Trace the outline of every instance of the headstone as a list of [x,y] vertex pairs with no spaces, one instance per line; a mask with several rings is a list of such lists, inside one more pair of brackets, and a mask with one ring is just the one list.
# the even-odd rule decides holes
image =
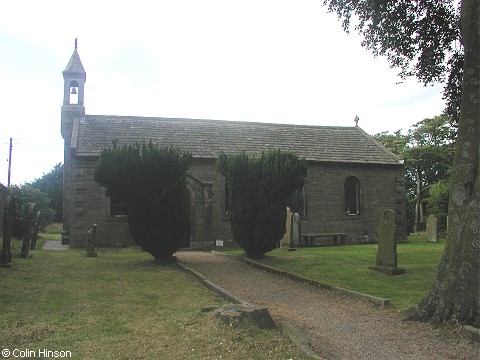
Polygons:
[[64,225],[64,231],[62,231],[61,236],[61,241],[62,245],[69,245],[69,231],[67,231],[67,226]]
[[15,210],[15,200],[13,196],[9,195],[6,200],[4,213],[3,214],[3,241],[2,250],[0,254],[0,267],[11,267],[11,243],[13,231],[13,225]]
[[429,216],[428,216],[426,221],[427,239],[428,242],[438,242],[438,234],[437,219],[435,215],[431,215]]
[[291,242],[293,247],[297,247],[300,245],[301,233],[301,228],[300,215],[296,212],[293,216],[292,221],[292,234],[291,236],[292,240]]
[[90,257],[97,257],[97,254],[94,249],[96,240],[96,231],[97,225],[93,224],[92,228],[87,232],[87,256]]
[[32,228],[36,205],[35,203],[29,203],[29,206],[28,211],[26,217],[24,221],[24,234],[22,248],[20,254],[20,258],[28,258],[29,252],[32,233]]
[[378,239],[378,247],[376,259],[376,265],[374,269],[390,275],[395,275],[402,274],[406,271],[397,267],[397,255],[396,248],[397,246],[395,233],[396,231],[396,216],[394,210],[390,209],[386,209],[381,212],[379,219],[377,231]]
[[37,211],[33,220],[32,231],[31,237],[31,241],[30,250],[35,250],[37,238],[38,237],[39,225],[40,225],[39,221],[41,213],[40,211]]
[[283,249],[289,249],[291,246],[291,232],[292,218],[293,214],[288,206],[286,209],[286,232],[280,242],[280,248]]

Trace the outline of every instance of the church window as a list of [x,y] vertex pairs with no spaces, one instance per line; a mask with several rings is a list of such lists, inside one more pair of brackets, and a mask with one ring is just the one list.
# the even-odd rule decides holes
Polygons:
[[111,198],[110,196],[110,216],[113,217],[118,217],[127,216],[129,212],[129,206],[121,198],[112,196]]
[[345,214],[350,215],[360,215],[360,187],[358,179],[354,176],[350,176],[345,180],[344,185],[345,209]]

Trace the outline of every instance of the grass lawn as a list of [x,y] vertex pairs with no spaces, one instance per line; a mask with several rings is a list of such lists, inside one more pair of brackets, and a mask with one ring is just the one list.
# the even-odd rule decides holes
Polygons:
[[[444,247],[444,241],[437,243],[427,243],[425,238],[421,236],[409,236],[409,243],[397,245],[398,265],[406,270],[406,274],[395,276],[387,276],[368,268],[376,263],[377,245],[355,245],[331,247],[300,248],[293,252],[277,249],[269,253],[263,258],[258,261],[267,265],[327,284],[360,292],[384,298],[390,299],[394,308],[403,311],[419,302],[428,291],[434,280]],[[226,251],[232,254],[243,255],[242,250]]]
[[[262,330],[248,322],[231,326],[214,317],[213,313],[201,313],[202,306],[224,303],[224,299],[209,291],[174,265],[156,265],[150,255],[135,248],[119,249],[96,249],[99,258],[87,258],[85,250],[50,251],[42,250],[31,251],[29,259],[18,259],[21,242],[15,240],[13,264],[12,268],[0,268],[0,348],[4,349],[70,351],[75,359],[298,359],[293,346],[277,330]],[[46,238],[38,238],[37,249],[41,248]],[[60,239],[57,234],[45,236],[51,239]]]

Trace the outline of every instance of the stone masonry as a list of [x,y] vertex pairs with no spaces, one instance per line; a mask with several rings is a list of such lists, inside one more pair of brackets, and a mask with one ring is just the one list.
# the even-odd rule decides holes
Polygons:
[[[64,231],[68,232],[71,247],[87,247],[86,234],[91,223],[98,224],[97,246],[126,246],[132,243],[128,230],[127,218],[123,216],[112,216],[110,199],[106,197],[104,189],[94,182],[94,172],[100,152],[111,144],[113,138],[119,139],[119,144],[148,141],[164,146],[174,145],[192,153],[193,159],[188,178],[190,195],[191,243],[206,244],[231,239],[230,224],[226,215],[225,183],[223,177],[217,172],[215,163],[221,151],[232,153],[243,151],[250,155],[259,155],[262,150],[280,149],[284,151],[293,151],[299,156],[307,159],[309,166],[304,189],[304,211],[301,215],[301,227],[303,233],[347,233],[346,243],[376,242],[376,223],[381,210],[387,208],[394,209],[397,220],[396,226],[397,242],[406,241],[406,210],[404,196],[404,167],[402,161],[358,127],[330,127],[191,119],[152,118],[96,115],[85,115],[84,100],[86,75],[76,48],[63,74],[65,83],[61,122],[61,131],[64,141]],[[357,189],[354,201],[358,206],[358,213],[346,212],[346,178],[356,178]],[[71,104],[70,93],[79,93],[78,103]]]

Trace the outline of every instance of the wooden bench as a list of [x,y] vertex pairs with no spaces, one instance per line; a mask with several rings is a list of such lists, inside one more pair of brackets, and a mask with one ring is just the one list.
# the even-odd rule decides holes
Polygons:
[[[349,234],[345,233],[312,233],[308,234],[302,234],[303,242],[306,247],[318,246],[327,245],[333,245],[335,246],[340,245],[344,245],[345,243],[346,236]],[[331,241],[317,245],[315,244],[315,240],[318,238],[329,238],[332,240]]]

